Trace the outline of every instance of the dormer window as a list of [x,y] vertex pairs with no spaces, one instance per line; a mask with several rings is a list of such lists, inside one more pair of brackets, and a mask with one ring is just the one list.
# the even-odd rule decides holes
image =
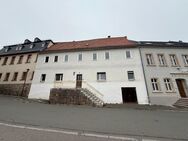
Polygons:
[[7,48],[6,47],[5,52],[8,52],[9,48]]
[[42,47],[46,46],[45,45],[45,43],[42,43]]
[[30,46],[30,48],[31,50],[34,46],[32,43]]

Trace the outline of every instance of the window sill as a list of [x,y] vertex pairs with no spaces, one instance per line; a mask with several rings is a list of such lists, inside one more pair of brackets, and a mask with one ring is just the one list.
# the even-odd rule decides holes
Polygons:
[[166,65],[159,65],[159,67],[169,67]]
[[130,81],[135,81],[135,79],[127,79]]
[[164,93],[161,91],[152,91],[152,93]]
[[97,82],[106,82],[106,80],[97,80]]
[[154,63],[153,65],[151,64],[152,65],[147,64],[148,67],[156,67],[156,65]]
[[176,93],[176,91],[166,91],[166,93]]

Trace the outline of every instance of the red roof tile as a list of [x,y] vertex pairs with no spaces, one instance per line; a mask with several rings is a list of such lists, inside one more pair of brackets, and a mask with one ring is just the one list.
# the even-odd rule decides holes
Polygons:
[[72,50],[85,49],[83,50],[92,49],[109,48],[125,47],[136,46],[136,42],[134,41],[128,40],[127,37],[112,37],[114,38],[109,37],[111,38],[106,38],[96,39],[80,41],[64,42],[62,42],[56,43],[47,49],[46,50],[45,52],[57,51],[64,50]]

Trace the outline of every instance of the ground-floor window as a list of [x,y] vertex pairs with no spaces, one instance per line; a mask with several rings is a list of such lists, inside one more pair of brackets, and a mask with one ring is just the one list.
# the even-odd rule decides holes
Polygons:
[[158,78],[151,78],[152,88],[154,92],[156,91],[160,91],[160,87]]
[[106,72],[97,72],[97,80],[100,81],[105,81],[106,79]]
[[173,91],[173,86],[172,82],[170,78],[165,78],[164,81],[166,89],[166,91]]
[[46,74],[41,74],[41,77],[40,82],[45,82],[46,76]]
[[63,79],[63,74],[56,74],[55,77],[55,81],[62,81]]

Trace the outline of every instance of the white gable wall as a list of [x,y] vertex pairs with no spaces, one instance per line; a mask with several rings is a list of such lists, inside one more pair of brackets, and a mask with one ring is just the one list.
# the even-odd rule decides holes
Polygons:
[[[136,87],[138,103],[141,104],[148,104],[147,94],[145,84],[142,68],[139,52],[138,48],[131,48],[129,49],[122,49],[102,50],[94,51],[72,52],[59,53],[43,54],[39,55],[35,73],[29,96],[29,98],[36,98],[49,99],[50,89],[54,87],[55,74],[59,73],[63,73],[63,82],[62,87],[66,87],[75,88],[76,74],[82,74],[83,80],[102,94],[103,94],[103,99],[105,103],[122,103],[122,96],[121,87]],[[97,72],[106,72],[106,81],[101,82],[97,81]],[[127,71],[134,71],[135,76],[135,80],[131,81],[128,80]],[[126,59],[126,50],[131,50],[132,59]],[[46,79],[44,83],[41,83],[40,80],[41,74],[46,74]],[[110,56],[109,60],[105,60],[105,52],[109,52]],[[97,53],[97,60],[93,62],[93,53]],[[82,53],[82,61],[78,61],[78,54]],[[68,62],[64,62],[64,56],[68,54]],[[49,62],[47,63],[44,62],[46,56],[49,56]],[[54,57],[58,55],[58,62],[54,62]]]

